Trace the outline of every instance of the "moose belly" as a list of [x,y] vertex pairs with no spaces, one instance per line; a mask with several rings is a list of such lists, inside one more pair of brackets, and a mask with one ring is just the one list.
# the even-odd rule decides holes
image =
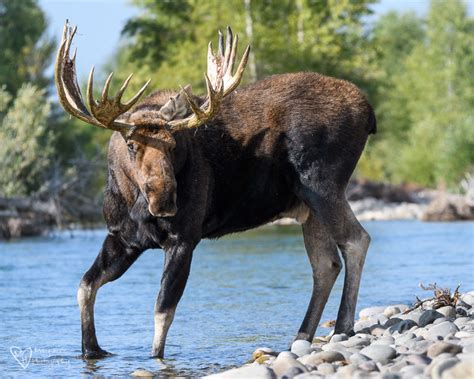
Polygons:
[[279,219],[287,217],[294,218],[297,222],[302,223],[306,220],[309,214],[307,207],[294,196],[289,189],[281,188],[274,190],[263,191],[257,197],[255,193],[243,193],[241,197],[231,204],[227,203],[215,207],[213,213],[206,221],[204,227],[205,233],[204,238],[215,238],[230,233],[251,229]]

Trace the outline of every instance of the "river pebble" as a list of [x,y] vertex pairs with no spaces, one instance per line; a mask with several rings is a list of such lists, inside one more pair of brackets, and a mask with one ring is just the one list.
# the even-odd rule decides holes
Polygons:
[[443,314],[442,314],[435,310],[425,310],[421,315],[419,319],[419,325],[420,327],[424,327],[432,323],[438,318],[444,317]]
[[295,354],[299,357],[309,354],[312,351],[310,342],[305,340],[298,340],[294,341],[291,347],[291,352]]
[[442,339],[447,335],[450,333],[455,333],[459,331],[459,328],[452,322],[448,321],[444,321],[444,322],[434,325],[424,333],[423,337],[430,340],[437,340]]
[[[402,304],[364,308],[359,313],[360,320],[356,320],[354,329],[355,335],[338,334],[315,337],[312,343],[300,340],[293,342],[290,351],[278,354],[269,348],[257,348],[252,356],[254,363],[243,367],[226,371],[210,378],[236,378],[241,377],[287,379],[308,379],[312,378],[343,379],[347,378],[380,379],[455,379],[474,378],[474,291],[462,295],[458,305],[433,309],[433,302],[425,302],[422,307],[403,314],[409,307]],[[464,316],[469,311],[472,316]]]
[[442,341],[440,341],[435,343],[430,346],[429,347],[427,351],[427,356],[431,358],[437,357],[438,356],[443,353],[447,353],[454,354],[460,353],[462,351],[462,347],[454,344],[449,343]]
[[438,309],[436,310],[440,313],[445,317],[448,318],[455,318],[456,316],[456,311],[455,307],[451,306],[445,306]]

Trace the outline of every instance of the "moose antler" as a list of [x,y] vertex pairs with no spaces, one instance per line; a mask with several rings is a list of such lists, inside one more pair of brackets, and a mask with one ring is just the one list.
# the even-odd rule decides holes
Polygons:
[[168,123],[172,128],[194,128],[204,124],[215,115],[223,98],[236,89],[240,82],[247,63],[250,50],[250,46],[247,46],[235,74],[232,74],[235,61],[238,42],[237,34],[233,39],[232,29],[228,26],[226,36],[226,46],[224,52],[224,37],[219,30],[218,51],[216,56],[212,50],[212,42],[210,42],[208,47],[207,74],[204,74],[207,88],[207,99],[201,107],[193,99],[190,88],[183,88],[181,92],[183,93],[193,113],[192,115],[184,119],[173,120]]
[[97,102],[93,97],[93,80],[94,68],[92,68],[89,77],[87,88],[87,98],[90,112],[84,102],[77,80],[75,61],[77,48],[71,58],[69,53],[72,40],[77,30],[77,26],[73,28],[69,26],[68,20],[66,21],[61,42],[56,61],[55,70],[55,80],[60,102],[66,112],[88,123],[102,128],[114,130],[124,133],[128,132],[135,127],[133,124],[128,124],[123,122],[115,121],[118,117],[129,110],[140,98],[146,89],[150,81],[147,81],[134,97],[124,104],[121,103],[121,99],[130,81],[132,74],[126,79],[114,98],[108,99],[108,92],[113,73],[110,74],[105,83],[102,93],[101,99]]

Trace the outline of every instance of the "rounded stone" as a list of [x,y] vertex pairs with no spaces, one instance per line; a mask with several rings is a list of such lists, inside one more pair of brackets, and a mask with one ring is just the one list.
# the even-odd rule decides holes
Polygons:
[[354,331],[355,333],[359,333],[362,331],[369,330],[369,328],[374,324],[370,321],[365,319],[359,321],[354,324]]
[[389,336],[383,336],[372,342],[372,345],[391,345],[395,343],[395,339],[393,337]]
[[147,378],[152,378],[156,375],[155,374],[147,370],[143,369],[137,369],[130,374],[130,376],[134,377]]
[[425,366],[430,364],[432,360],[424,355],[414,354],[410,354],[405,357],[405,360],[410,363],[414,365],[421,366]]
[[359,313],[359,318],[361,319],[365,319],[373,315],[383,313],[386,308],[386,306],[376,306],[374,307],[370,307],[362,309]]
[[401,373],[402,377],[412,378],[418,375],[422,375],[424,370],[424,366],[412,365],[411,365],[403,367],[400,371],[400,375]]
[[293,367],[299,367],[303,372],[307,372],[305,365],[299,361],[295,360],[295,354],[288,352],[281,352],[273,362],[270,367],[274,372],[277,377],[280,377]]
[[438,312],[442,314],[446,317],[449,318],[455,318],[456,316],[456,311],[455,307],[451,306],[443,306],[445,307],[438,308],[437,311]]
[[466,293],[461,296],[461,300],[465,303],[466,303],[472,307],[474,306],[474,294]]
[[325,375],[329,375],[335,373],[336,370],[335,370],[334,366],[330,363],[321,363],[321,364],[317,366],[317,372]]
[[432,322],[438,318],[445,317],[440,313],[435,310],[425,310],[421,315],[419,319],[419,325],[420,327],[424,327],[429,324],[434,323]]
[[436,325],[446,321],[452,321],[447,318],[443,316],[444,317],[438,318],[437,319],[433,321],[433,325]]
[[394,318],[390,318],[383,326],[386,328],[389,328],[394,325],[398,324],[399,322],[403,321],[402,319],[397,317],[392,317]]
[[306,364],[310,364],[316,366],[322,363],[332,363],[338,361],[344,361],[345,359],[344,355],[339,352],[335,351],[322,351],[322,352],[311,354],[307,360]]
[[364,362],[370,361],[370,358],[362,354],[358,353],[355,353],[350,356],[349,361],[354,364],[358,365]]
[[410,320],[414,321],[419,325],[420,318],[422,314],[422,311],[414,310],[405,315],[402,316],[404,317],[399,317],[406,320]]
[[362,363],[358,365],[358,368],[367,372],[378,371],[377,363],[372,360],[368,360],[368,361]]
[[292,343],[291,350],[291,352],[295,354],[299,357],[306,355],[311,353],[312,349],[311,348],[311,344],[309,341],[303,340],[297,340]]
[[346,334],[342,333],[340,334],[334,334],[331,338],[330,342],[339,342],[343,341],[348,340],[349,337]]
[[258,347],[252,354],[252,359],[255,360],[264,355],[270,355],[275,356],[278,354],[271,349],[266,347]]
[[402,333],[409,330],[413,327],[418,325],[416,322],[410,319],[406,319],[408,320],[404,320],[396,324],[391,326],[389,329],[392,334],[395,332]]
[[472,362],[462,361],[445,370],[444,371],[441,376],[442,379],[459,379],[474,378],[474,365]]
[[380,337],[384,335],[385,331],[386,331],[384,327],[380,325],[374,325],[369,329],[370,331],[370,335],[377,337]]
[[253,364],[247,365],[237,368],[232,369],[219,373],[207,376],[203,378],[210,379],[237,379],[244,378],[267,379],[275,379],[275,373],[270,369],[264,365]]
[[470,321],[470,318],[468,317],[459,317],[454,321],[455,325],[459,328],[461,327],[469,321]]
[[416,336],[415,334],[411,332],[407,332],[395,338],[395,344],[399,345],[403,345],[404,344],[408,341],[416,338]]
[[341,342],[342,345],[348,348],[355,347],[360,347],[369,345],[371,341],[370,340],[368,337],[352,336],[354,337],[349,338],[349,340]]
[[397,305],[393,305],[386,307],[383,313],[386,317],[390,318],[393,316],[401,313],[408,309],[408,306],[403,304],[399,304]]
[[281,379],[292,379],[297,376],[306,372],[301,369],[303,368],[292,366],[294,367],[290,367],[281,377]]
[[361,349],[360,353],[368,357],[374,361],[384,364],[388,363],[390,360],[396,356],[396,351],[392,347],[384,345],[371,345]]
[[389,318],[382,313],[383,314],[376,314],[369,317],[366,319],[373,325],[378,324],[382,325],[386,322],[387,322]]
[[474,343],[469,344],[465,345],[464,344],[462,351],[464,353],[474,353]]
[[433,344],[428,348],[427,353],[428,357],[433,358],[443,353],[447,353],[454,354],[454,355],[461,352],[463,347],[453,344],[442,341],[440,341]]
[[[427,367],[427,368],[432,379],[441,379],[442,377],[443,372],[452,367],[456,365],[459,361],[458,359],[454,358],[450,358],[446,359],[443,359],[438,361],[438,360],[431,365]],[[425,368],[425,374],[427,370]]]
[[459,329],[453,322],[447,321],[445,321],[441,323],[433,326],[428,330],[423,335],[425,339],[433,340],[437,340],[442,339],[447,335],[450,333],[455,333],[459,331]]

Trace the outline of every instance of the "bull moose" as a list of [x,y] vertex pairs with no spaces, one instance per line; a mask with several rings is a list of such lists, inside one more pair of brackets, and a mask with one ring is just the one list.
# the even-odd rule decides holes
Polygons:
[[100,100],[95,100],[93,94],[93,68],[89,76],[86,107],[76,78],[75,53],[70,57],[70,48],[76,29],[66,23],[55,66],[55,79],[60,101],[66,112],[92,125],[113,130],[108,153],[108,176],[103,207],[108,232],[97,258],[81,280],[77,295],[81,316],[83,357],[98,358],[109,354],[98,345],[94,322],[94,305],[98,288],[122,276],[144,251],[151,248],[161,248],[166,253],[160,287],[154,310],[154,334],[151,356],[163,358],[166,336],[187,281],[194,249],[202,238],[217,238],[226,234],[251,229],[282,217],[295,217],[302,225],[304,242],[312,269],[314,282],[310,302],[296,339],[312,340],[329,294],[342,267],[339,249],[345,264],[344,289],[335,327],[335,333],[351,333],[362,271],[370,237],[356,219],[345,197],[345,189],[366,143],[369,134],[377,132],[373,109],[361,91],[352,83],[309,72],[274,75],[238,90],[249,53],[248,45],[234,74],[238,39],[228,27],[225,40],[220,32],[217,53],[209,43],[206,80],[207,94],[201,97],[192,95],[190,85],[178,91],[160,90],[139,101],[149,82],[127,103],[120,101],[132,76],[128,77],[114,98],[107,97],[112,74],[107,78]]

